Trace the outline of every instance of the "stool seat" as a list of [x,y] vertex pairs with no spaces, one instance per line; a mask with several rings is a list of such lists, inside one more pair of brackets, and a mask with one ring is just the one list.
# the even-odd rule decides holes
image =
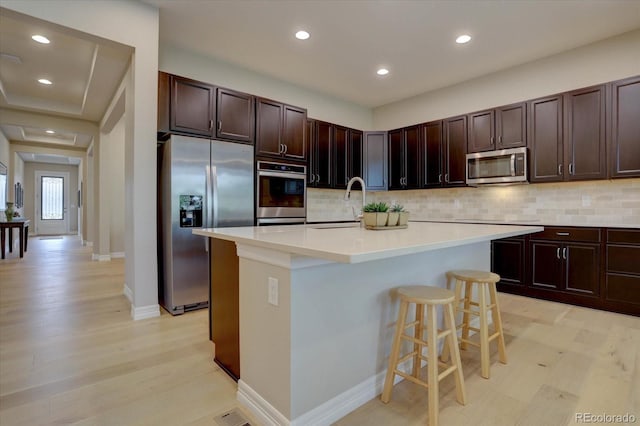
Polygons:
[[[456,384],[456,399],[461,404],[466,404],[466,398],[454,316],[454,307],[455,293],[443,288],[431,286],[404,286],[396,289],[400,302],[399,313],[381,399],[385,403],[389,403],[396,374],[420,386],[428,388],[428,410],[429,424],[433,426],[438,424],[438,409],[439,381],[452,374]],[[451,356],[451,363],[438,361],[438,343],[440,339],[445,339],[444,345]],[[436,309],[440,306],[443,312],[444,320],[444,329],[438,329],[438,319]],[[407,318],[410,304],[415,304],[415,317],[407,322]],[[427,363],[426,382],[422,377],[421,371],[423,360]],[[409,353],[401,354],[402,349],[406,350],[408,346],[413,346]],[[405,330],[413,328],[413,333],[409,334]],[[410,372],[404,364],[410,362]]]
[[500,280],[500,276],[494,273],[486,271],[474,270],[454,270],[447,272],[447,276],[455,279],[460,281],[473,282],[496,283]]
[[455,295],[452,291],[438,287],[414,285],[416,286],[407,286],[401,287],[396,290],[401,297],[408,299],[409,303],[415,303],[429,305],[441,305],[451,303],[455,300]]

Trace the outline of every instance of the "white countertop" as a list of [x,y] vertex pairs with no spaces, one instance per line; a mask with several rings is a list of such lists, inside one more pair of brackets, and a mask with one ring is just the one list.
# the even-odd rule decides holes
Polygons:
[[193,234],[227,240],[298,255],[323,259],[343,263],[357,263],[486,241],[542,231],[542,226],[524,226],[421,222],[410,222],[407,229],[379,230],[368,230],[349,224],[299,225],[254,227],[214,228],[194,229]]

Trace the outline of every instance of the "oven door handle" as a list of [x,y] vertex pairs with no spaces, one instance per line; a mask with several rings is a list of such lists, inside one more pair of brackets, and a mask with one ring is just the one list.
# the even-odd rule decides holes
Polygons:
[[516,154],[511,154],[510,159],[510,168],[511,176],[515,176],[515,168]]
[[263,176],[268,177],[288,178],[295,179],[306,180],[306,173],[299,173],[281,172],[259,171],[258,174],[259,177]]

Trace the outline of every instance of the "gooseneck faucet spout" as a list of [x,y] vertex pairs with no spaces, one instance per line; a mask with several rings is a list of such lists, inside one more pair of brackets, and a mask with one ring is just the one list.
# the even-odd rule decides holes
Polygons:
[[362,210],[359,215],[354,215],[354,217],[361,219],[363,215],[364,209],[365,204],[366,206],[366,185],[363,179],[359,177],[353,177],[348,182],[344,198],[345,201],[350,199],[351,189],[354,182],[359,182],[361,186],[362,190]]

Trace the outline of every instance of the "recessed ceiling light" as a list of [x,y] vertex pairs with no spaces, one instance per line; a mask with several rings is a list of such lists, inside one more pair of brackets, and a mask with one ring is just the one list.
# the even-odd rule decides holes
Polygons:
[[51,130],[46,130],[46,133],[49,134],[55,134],[55,131]]
[[310,36],[310,35],[307,31],[301,30],[297,32],[296,32],[295,36],[297,39],[304,40],[308,39]]
[[466,34],[463,34],[456,38],[456,43],[460,44],[464,44],[470,41],[472,37]]
[[50,42],[50,41],[47,37],[40,35],[33,35],[32,38],[35,41],[39,43],[45,44],[49,44]]
[[50,80],[46,79],[42,78],[44,79],[38,79],[38,82],[44,85],[50,85],[53,83]]
[[377,74],[381,76],[387,75],[389,72],[389,70],[385,68],[381,68],[377,70]]

